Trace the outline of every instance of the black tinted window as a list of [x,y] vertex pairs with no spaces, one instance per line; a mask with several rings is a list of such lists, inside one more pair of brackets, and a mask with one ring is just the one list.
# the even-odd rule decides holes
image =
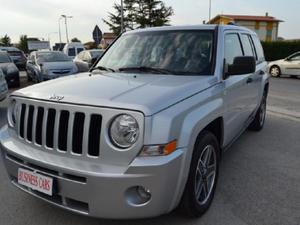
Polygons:
[[243,56],[243,54],[239,38],[238,34],[226,34],[225,39],[225,55],[226,63],[230,64],[234,64],[233,63],[235,57]]
[[251,42],[249,38],[249,35],[246,34],[242,34],[241,37],[242,42],[243,46],[244,54],[246,56],[254,56],[255,58],[255,53],[253,52],[253,48]]
[[257,36],[252,36],[252,40],[253,40],[257,56],[257,60],[258,62],[262,62],[265,61],[264,52],[260,41]]

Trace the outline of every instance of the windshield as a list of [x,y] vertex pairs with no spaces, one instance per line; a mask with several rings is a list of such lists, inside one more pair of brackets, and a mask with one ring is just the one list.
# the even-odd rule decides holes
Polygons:
[[[121,69],[140,68],[142,67],[160,69],[173,72],[175,74],[193,74],[206,75],[211,74],[213,55],[213,31],[188,30],[184,31],[180,30],[181,31],[164,31],[142,32],[125,34],[116,41],[100,60],[96,66],[100,67],[109,68],[117,71]],[[132,70],[133,72],[137,72],[136,70]],[[130,72],[130,70],[125,71]]]
[[10,57],[5,53],[0,53],[0,63],[10,63],[11,61]]
[[37,54],[37,58],[38,62],[58,62],[71,61],[71,60],[68,56],[61,52],[38,52]]

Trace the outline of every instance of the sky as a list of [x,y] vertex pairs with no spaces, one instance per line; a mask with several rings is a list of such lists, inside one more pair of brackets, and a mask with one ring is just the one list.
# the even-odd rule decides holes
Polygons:
[[[92,32],[96,23],[103,32],[109,32],[108,27],[103,23],[102,19],[106,19],[108,12],[112,11],[113,3],[119,1],[109,0],[8,0],[0,0],[0,38],[6,34],[10,36],[13,42],[18,42],[20,35],[26,34],[30,37],[35,37],[47,39],[50,38],[52,44],[59,40],[58,29],[58,20],[60,15],[64,14],[73,16],[73,18],[68,20],[69,34],[70,39],[74,37],[78,38],[83,42],[92,41]],[[279,36],[288,39],[300,38],[300,15],[299,11],[300,7],[300,0],[290,0],[286,1],[282,0],[212,0],[212,18],[218,14],[265,15],[266,12],[275,17],[284,21],[279,28]],[[174,14],[171,19],[171,25],[182,25],[201,24],[204,20],[208,21],[209,11],[209,0],[164,0],[167,6],[172,6],[174,10]],[[66,41],[66,37],[63,23],[61,23],[62,31],[62,41]]]

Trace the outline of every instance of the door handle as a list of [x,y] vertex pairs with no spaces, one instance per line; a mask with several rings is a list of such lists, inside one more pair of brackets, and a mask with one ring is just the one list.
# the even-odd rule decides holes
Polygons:
[[253,82],[253,79],[251,77],[247,79],[246,83],[249,84]]

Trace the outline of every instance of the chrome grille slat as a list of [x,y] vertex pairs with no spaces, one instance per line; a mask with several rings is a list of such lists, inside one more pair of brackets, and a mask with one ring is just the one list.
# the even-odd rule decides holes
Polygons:
[[37,116],[38,108],[34,106],[33,122],[32,129],[32,143],[34,143],[35,145],[36,141],[36,130]]
[[88,155],[88,147],[89,133],[90,121],[90,117],[91,115],[86,113],[85,115],[84,130],[83,137],[82,150],[82,154],[84,155]]
[[70,153],[72,152],[72,141],[73,131],[74,117],[75,113],[74,112],[70,112],[69,121],[68,128],[68,132],[67,147],[67,152]]
[[62,111],[57,110],[56,112],[55,121],[54,128],[54,132],[53,139],[54,137],[53,144],[53,149],[58,149],[58,143],[59,127],[59,120],[61,112]]
[[24,124],[24,139],[27,139],[27,127],[28,119],[29,105],[26,105],[25,111]]
[[48,108],[44,108],[44,113],[42,127],[42,145],[45,149],[46,145],[46,134],[47,126],[46,128],[47,123],[48,113]]

